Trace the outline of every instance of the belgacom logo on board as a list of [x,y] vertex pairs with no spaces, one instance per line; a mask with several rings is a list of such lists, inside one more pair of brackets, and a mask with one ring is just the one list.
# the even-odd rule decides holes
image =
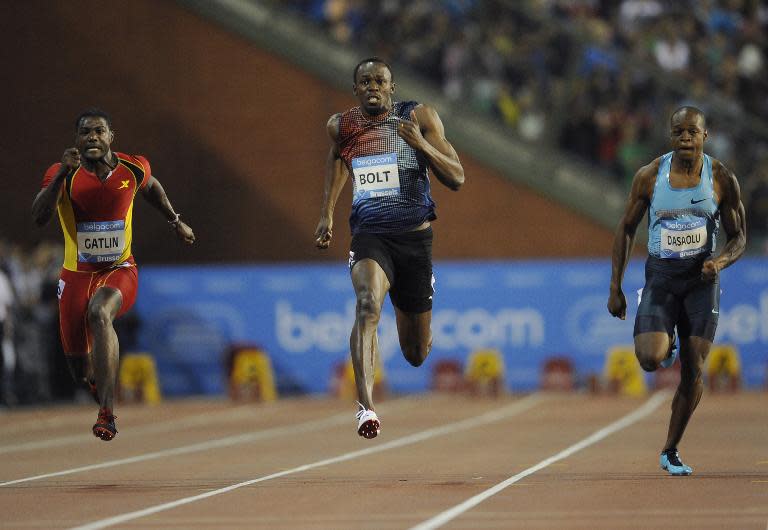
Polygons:
[[[445,349],[517,346],[538,346],[543,344],[545,336],[544,318],[538,310],[530,308],[504,308],[494,311],[478,308],[467,308],[462,310],[450,309],[437,310],[433,314],[433,344],[435,348]],[[335,352],[347,350],[350,328],[354,320],[354,301],[348,302],[345,312],[328,311],[313,315],[294,309],[288,301],[278,301],[275,306],[276,337],[280,346],[290,353],[301,353],[316,348],[322,351]],[[399,350],[395,321],[390,315],[382,314],[379,327],[379,348],[385,359]]]

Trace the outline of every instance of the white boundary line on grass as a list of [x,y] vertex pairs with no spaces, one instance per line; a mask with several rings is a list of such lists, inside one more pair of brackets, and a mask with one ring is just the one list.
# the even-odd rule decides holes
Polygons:
[[410,530],[433,530],[447,523],[478,505],[487,499],[526,477],[574,454],[641,420],[657,409],[660,404],[667,400],[669,392],[659,392],[654,395],[640,407],[622,418],[595,432],[586,438],[574,444],[560,452],[476,495],[457,505],[411,528]]
[[514,416],[531,408],[543,399],[539,394],[532,394],[507,406],[474,417],[418,432],[389,442],[318,461],[214,490],[201,494],[158,505],[92,522],[72,529],[73,530],[98,530],[202,500],[229,492],[243,487],[320,467],[338,463],[423,441],[439,436],[450,434],[463,430],[467,430]]

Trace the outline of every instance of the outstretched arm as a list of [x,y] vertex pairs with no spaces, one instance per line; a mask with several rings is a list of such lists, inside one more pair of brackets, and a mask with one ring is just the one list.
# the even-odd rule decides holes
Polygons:
[[722,251],[717,257],[705,261],[702,267],[702,277],[707,280],[714,280],[717,276],[719,271],[729,266],[742,256],[746,247],[746,227],[745,210],[741,200],[739,184],[734,174],[721,163],[717,162],[714,166],[714,174],[716,185],[719,190],[721,223],[726,234],[727,240]]
[[434,174],[439,181],[452,190],[457,191],[463,184],[465,180],[464,171],[456,151],[446,138],[443,124],[436,111],[431,107],[424,105],[418,105],[411,113],[411,120],[401,120],[397,133],[412,147],[420,151],[427,159]]
[[612,250],[612,271],[608,304],[608,310],[615,317],[625,319],[627,303],[622,288],[623,278],[634,243],[637,228],[648,208],[655,175],[658,169],[658,162],[654,162],[640,169],[633,178],[632,186],[624,212],[616,230]]
[[327,126],[328,133],[333,143],[329,151],[325,167],[325,176],[323,196],[320,218],[314,234],[316,241],[316,246],[320,249],[325,249],[329,247],[332,238],[333,218],[336,203],[345,183],[349,177],[349,172],[339,153],[337,141],[339,132],[339,123],[340,115],[336,114],[329,119]]
[[154,176],[150,176],[148,182],[141,190],[144,197],[152,206],[162,213],[174,230],[178,238],[187,244],[191,244],[195,242],[195,237],[191,228],[180,219],[180,215],[176,213],[168,198],[161,184]]

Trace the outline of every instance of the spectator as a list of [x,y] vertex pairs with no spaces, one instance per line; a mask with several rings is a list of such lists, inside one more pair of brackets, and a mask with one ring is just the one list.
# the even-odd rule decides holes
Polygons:
[[[738,174],[749,175],[756,162],[768,153],[768,69],[765,64],[768,27],[768,5],[752,0],[686,0],[674,3],[655,0],[511,2],[507,0],[408,0],[293,0],[286,3],[314,20],[319,17],[333,39],[370,49],[435,83],[449,100],[466,104],[499,119],[515,135],[528,140],[547,142],[612,171],[621,183],[629,160],[666,148],[666,134],[651,134],[651,123],[685,101],[705,110],[710,120],[725,123],[734,136],[712,139],[718,156]],[[630,118],[637,130],[620,131],[615,124],[621,116]],[[284,7],[286,2],[271,1],[275,6]]]
[[13,390],[13,372],[15,365],[15,352],[13,347],[12,332],[12,313],[15,299],[12,287],[8,276],[0,266],[0,405],[11,405],[15,403],[15,394]]

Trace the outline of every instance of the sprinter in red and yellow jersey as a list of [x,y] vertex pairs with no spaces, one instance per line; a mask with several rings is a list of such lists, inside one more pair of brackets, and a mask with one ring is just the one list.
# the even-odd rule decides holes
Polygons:
[[60,163],[55,163],[46,171],[40,191],[33,202],[32,211],[35,223],[39,226],[46,224],[57,210],[65,241],[65,257],[58,288],[62,345],[75,381],[90,390],[100,405],[97,423],[93,427],[94,435],[108,442],[116,435],[113,406],[119,361],[119,349],[113,321],[130,309],[135,300],[138,282],[137,269],[131,251],[133,201],[138,192],[164,215],[177,237],[188,245],[196,240],[193,231],[180,218],[173,208],[160,182],[152,176],[149,162],[142,156],[111,151],[114,133],[109,115],[99,109],[89,109],[77,117],[75,147],[65,150]]

